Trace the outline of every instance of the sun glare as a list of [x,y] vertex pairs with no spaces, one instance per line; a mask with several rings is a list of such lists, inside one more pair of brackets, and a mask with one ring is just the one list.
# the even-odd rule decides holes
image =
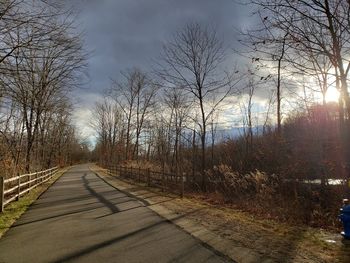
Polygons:
[[325,99],[326,97],[326,102],[337,102],[339,98],[340,93],[339,92],[336,88],[332,87],[329,87],[326,93]]

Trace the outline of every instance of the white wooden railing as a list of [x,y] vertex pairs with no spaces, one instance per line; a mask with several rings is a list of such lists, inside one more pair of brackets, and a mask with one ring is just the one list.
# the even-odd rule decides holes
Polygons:
[[54,167],[43,171],[20,175],[6,179],[0,176],[0,212],[2,212],[5,206],[11,202],[19,199],[23,195],[39,185],[51,179],[59,169],[58,167]]

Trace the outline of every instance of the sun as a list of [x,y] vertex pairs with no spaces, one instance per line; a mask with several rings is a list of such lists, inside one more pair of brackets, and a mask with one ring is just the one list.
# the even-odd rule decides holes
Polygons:
[[325,96],[326,102],[337,102],[339,99],[340,94],[338,90],[334,87],[329,87],[327,91]]

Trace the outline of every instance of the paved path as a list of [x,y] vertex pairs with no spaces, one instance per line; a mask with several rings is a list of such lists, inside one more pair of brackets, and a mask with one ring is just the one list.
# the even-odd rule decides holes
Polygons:
[[0,240],[0,263],[9,262],[96,262],[214,262],[225,262],[225,260],[185,232],[156,214],[139,201],[120,192],[107,184],[90,171],[87,165],[73,167],[42,195]]

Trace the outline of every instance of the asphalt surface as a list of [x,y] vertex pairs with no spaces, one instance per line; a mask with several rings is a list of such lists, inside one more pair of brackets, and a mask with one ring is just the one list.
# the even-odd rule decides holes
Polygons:
[[11,262],[133,262],[228,262],[212,249],[194,238],[170,222],[159,216],[147,207],[144,203],[117,190],[106,183],[89,170],[88,165],[81,165],[71,169],[52,185],[26,212],[0,240],[0,263]]

